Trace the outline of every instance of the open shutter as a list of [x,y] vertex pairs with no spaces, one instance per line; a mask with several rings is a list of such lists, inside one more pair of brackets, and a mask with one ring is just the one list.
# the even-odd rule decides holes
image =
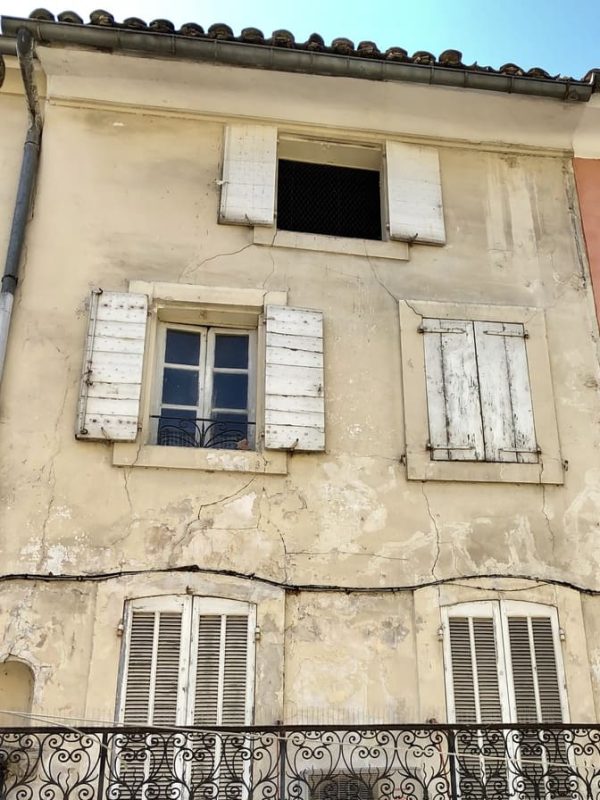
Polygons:
[[325,447],[324,407],[323,340],[323,312],[290,307],[269,305],[266,310],[265,439],[265,447],[271,449],[288,449],[306,451],[323,451]]
[[475,344],[472,321],[436,319],[423,319],[422,328],[424,343],[428,412],[431,454],[433,460],[481,460],[484,456],[484,450]]
[[414,239],[418,242],[438,244],[445,244],[446,240],[443,212],[441,183],[438,151],[434,148],[388,141],[386,145],[388,209],[389,221],[389,231],[391,239],[410,240]]
[[277,127],[254,125],[232,125],[226,127],[225,136],[220,212],[219,221],[225,223],[247,225],[272,225],[274,221],[275,186],[277,159]]
[[479,374],[481,403],[486,454],[486,460],[506,462],[537,463],[538,457],[529,380],[524,325],[515,323],[474,322]]
[[205,613],[201,607],[196,612],[196,635],[192,659],[195,663],[195,686],[193,694],[193,725],[246,725],[251,723],[252,713],[254,614],[226,613]]
[[510,648],[510,664],[512,672],[512,685],[514,696],[514,717],[518,723],[548,723],[564,721],[556,649],[556,639],[551,618],[539,616],[508,616],[507,621],[508,636]]
[[170,725],[183,724],[185,720],[182,699],[184,695],[187,670],[187,657],[186,646],[189,641],[189,620],[185,600],[172,600],[160,609],[154,608],[152,602],[135,606],[130,611],[126,661],[120,713],[121,722],[130,725]]
[[147,296],[142,294],[107,292],[99,291],[92,292],[91,297],[87,338],[80,393],[79,409],[76,436],[80,439],[134,441],[138,433],[142,372],[147,319]]

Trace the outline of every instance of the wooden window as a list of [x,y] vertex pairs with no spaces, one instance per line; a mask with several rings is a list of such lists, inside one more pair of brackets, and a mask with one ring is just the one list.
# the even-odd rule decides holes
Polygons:
[[498,747],[497,732],[475,726],[500,723],[545,724],[568,722],[568,711],[556,608],[532,603],[500,600],[458,605],[443,609],[444,631],[444,652],[449,722],[474,726],[456,735],[457,782],[462,794],[475,798],[487,797],[491,786],[499,796],[510,797],[524,780],[541,788],[540,796],[544,795],[544,785],[563,797],[568,795],[567,777],[568,753],[559,736],[549,745],[542,732],[531,729],[514,736],[507,730],[504,747]]
[[256,348],[256,331],[234,329],[164,324],[159,329],[159,362],[155,392],[156,413],[152,415],[152,437],[156,444],[165,446],[210,447],[232,449],[250,449],[255,446]]
[[124,668],[118,708],[119,721],[127,725],[246,725],[251,723],[253,698],[255,607],[238,601],[186,596],[151,598],[131,601],[126,609],[127,620],[124,644]]
[[[213,448],[244,450],[281,450],[323,451],[325,446],[324,415],[323,314],[319,311],[272,304],[264,305],[264,292],[254,292],[248,305],[248,290],[206,289],[215,302],[192,302],[172,307],[160,301],[153,307],[149,347],[154,353],[154,369],[145,364],[144,410],[141,405],[148,312],[148,295],[140,293],[94,292],[92,296],[76,431],[78,438],[120,442],[135,442],[142,427],[146,444],[198,449]],[[232,290],[240,300],[239,305],[224,302]]]
[[524,324],[452,319],[423,318],[421,330],[424,342],[430,453],[433,460],[537,463],[539,458],[534,424],[525,339]]
[[439,156],[436,148],[390,141],[373,144],[313,140],[284,133],[278,141],[278,130],[272,126],[248,125],[229,125],[225,129],[224,154],[219,222],[256,226],[274,226],[276,217],[279,230],[319,235],[370,240],[390,239],[444,245],[446,240],[443,211]]

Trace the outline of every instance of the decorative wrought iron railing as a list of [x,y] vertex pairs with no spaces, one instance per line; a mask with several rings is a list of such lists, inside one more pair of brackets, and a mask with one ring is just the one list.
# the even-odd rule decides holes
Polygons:
[[170,412],[168,416],[151,415],[150,419],[155,427],[154,439],[157,445],[170,446],[205,448],[240,449],[245,450],[254,448],[254,444],[256,423],[247,421],[241,417],[238,421],[232,417],[228,420],[219,420],[174,416]]
[[0,797],[5,800],[232,800],[482,800],[585,800],[600,800],[600,726],[578,725],[465,727],[433,725],[411,726],[347,726],[194,729],[112,728],[60,729],[36,728],[0,729]]

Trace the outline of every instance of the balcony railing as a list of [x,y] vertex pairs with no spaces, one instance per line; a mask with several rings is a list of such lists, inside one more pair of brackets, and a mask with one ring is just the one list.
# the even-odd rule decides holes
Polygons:
[[0,729],[0,797],[5,800],[228,800],[482,800],[566,800],[600,800],[600,726],[579,725],[466,727],[433,725],[411,726],[282,727],[231,729],[88,728],[80,730],[54,728]]

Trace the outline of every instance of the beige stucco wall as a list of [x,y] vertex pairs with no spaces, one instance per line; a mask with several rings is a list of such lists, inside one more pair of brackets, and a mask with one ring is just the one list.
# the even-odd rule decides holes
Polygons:
[[[58,100],[47,105],[38,191],[16,305],[0,406],[0,515],[3,573],[73,575],[137,572],[136,576],[74,583],[4,582],[0,606],[1,656],[24,658],[35,670],[34,711],[106,719],[112,717],[119,669],[119,623],[127,597],[175,593],[215,594],[256,602],[263,635],[257,644],[256,721],[384,718],[404,722],[446,718],[440,637],[440,604],[498,596],[508,583],[467,582],[467,576],[520,575],[600,589],[597,539],[600,490],[596,330],[579,235],[569,157],[554,152],[534,155],[498,146],[485,150],[457,140],[439,144],[448,242],[446,247],[412,246],[408,262],[253,245],[252,229],[216,224],[224,122],[235,119],[237,77],[232,74],[228,105],[219,115],[100,107],[91,102]],[[112,444],[76,441],[73,434],[86,323],[86,303],[91,287],[125,291],[134,280],[287,291],[289,304],[324,310],[325,329],[327,453],[289,455],[284,476],[113,466]],[[568,465],[562,486],[410,481],[406,480],[398,302],[399,298],[544,308],[561,452]],[[596,600],[569,589],[540,591],[520,582],[520,599],[555,604],[567,636],[563,645],[572,718],[591,721],[589,649],[594,666],[592,687],[599,702]],[[3,97],[0,167],[9,177],[0,190],[0,243],[16,182],[23,120],[20,98]],[[388,593],[285,592],[255,579],[168,572],[187,565],[254,575],[277,583],[399,588],[454,578],[462,587]],[[293,130],[295,76],[289,76],[289,99],[278,109],[283,125]],[[306,126],[303,133],[339,138],[346,122],[342,109],[335,129]],[[333,99],[329,88],[311,100],[315,118]],[[80,98],[99,89],[91,79],[77,84]],[[361,134],[376,143],[386,138],[376,129]],[[348,118],[356,118],[347,92]]]

